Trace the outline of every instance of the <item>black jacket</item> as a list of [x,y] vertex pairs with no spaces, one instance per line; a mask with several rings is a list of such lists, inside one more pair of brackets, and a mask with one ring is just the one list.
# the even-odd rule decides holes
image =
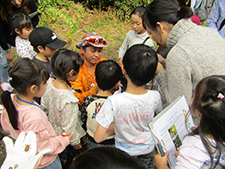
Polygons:
[[[10,23],[7,23],[5,20],[4,22],[0,16],[0,44],[3,49],[4,50],[8,50],[9,48],[7,44],[10,44],[11,46],[15,46],[15,38],[16,36],[12,34],[12,31]],[[32,13],[36,11],[37,11],[37,7],[35,1],[33,0],[28,0],[28,8],[31,12]],[[36,15],[33,19],[32,17],[33,28],[34,26],[35,28],[39,21],[38,15]],[[18,11],[19,13],[19,9],[15,7],[13,7],[14,13],[15,15]]]

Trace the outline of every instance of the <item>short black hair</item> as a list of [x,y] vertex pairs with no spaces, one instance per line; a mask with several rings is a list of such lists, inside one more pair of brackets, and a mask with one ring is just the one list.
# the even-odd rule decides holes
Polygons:
[[95,70],[95,76],[98,87],[103,91],[112,89],[116,84],[117,83],[121,80],[122,76],[122,72],[121,68],[118,64],[118,63],[112,60],[106,60],[98,63]]
[[154,50],[150,47],[143,44],[136,44],[138,45],[134,45],[127,50],[124,56],[123,61],[124,68],[127,74],[133,83],[138,86],[144,85],[150,81],[151,80],[152,80],[155,75],[155,72],[157,67],[158,59],[156,54]]
[[156,53],[161,55],[162,57],[166,59],[168,54],[170,50],[170,48],[164,46],[160,46],[157,50]]
[[86,151],[75,158],[70,167],[70,169],[146,169],[146,168],[139,160],[123,151],[115,147],[105,146],[102,146],[98,147],[92,148]]

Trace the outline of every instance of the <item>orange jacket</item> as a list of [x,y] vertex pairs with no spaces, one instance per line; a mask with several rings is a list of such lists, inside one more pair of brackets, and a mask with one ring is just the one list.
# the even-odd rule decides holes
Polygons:
[[[96,94],[95,91],[95,87],[96,89],[97,84],[95,80],[95,67],[92,72],[91,74],[88,68],[87,69],[87,65],[84,61],[84,63],[80,68],[78,76],[75,82],[70,82],[72,87],[76,90],[75,95],[79,100],[79,103],[77,104],[81,105],[83,101],[86,96]],[[98,63],[104,60],[106,60],[105,58],[101,57]],[[77,92],[77,90],[79,90],[82,92]],[[89,87],[89,91],[88,89]]]

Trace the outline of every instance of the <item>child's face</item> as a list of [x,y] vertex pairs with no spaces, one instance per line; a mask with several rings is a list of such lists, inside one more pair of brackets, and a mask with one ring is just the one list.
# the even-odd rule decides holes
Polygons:
[[29,29],[28,27],[23,28],[21,33],[17,35],[19,36],[19,37],[23,39],[27,39],[28,41],[29,37],[29,36],[32,30],[33,30],[33,26],[32,25]]
[[83,59],[90,64],[94,65],[98,63],[98,62],[102,56],[103,52],[103,48],[101,47],[97,47],[89,46],[85,49],[87,50],[83,50],[82,48],[82,51],[84,55],[83,54],[84,58]]
[[45,48],[42,53],[44,56],[48,57],[52,57],[55,52],[56,52],[56,49],[55,49],[45,46]]
[[131,25],[133,30],[138,34],[142,34],[146,31],[143,26],[142,22],[142,18],[141,18],[136,14],[132,14],[131,17]]

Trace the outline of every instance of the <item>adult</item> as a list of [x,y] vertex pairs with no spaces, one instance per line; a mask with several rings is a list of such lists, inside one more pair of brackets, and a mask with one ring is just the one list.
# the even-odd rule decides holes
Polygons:
[[218,31],[220,35],[224,38],[225,38],[225,5],[224,1],[220,0],[215,0],[214,4],[213,5],[212,9],[208,17],[206,26],[209,27],[210,27]]
[[192,22],[190,18],[193,14],[192,9],[186,6],[179,7],[177,0],[154,0],[148,7],[143,19],[148,32],[156,42],[163,46],[167,46],[171,49],[167,56],[166,69],[159,72],[156,78],[165,97],[169,104],[179,96],[183,94],[185,95],[188,103],[190,103],[193,91],[198,82],[204,77],[215,74],[225,74],[225,41],[216,30],[196,25]]
[[[0,3],[0,51],[1,55],[0,60],[0,70],[1,86],[3,90],[10,90],[11,88],[8,82],[8,71],[10,63],[14,60],[13,55],[11,51],[11,46],[15,46],[15,35],[12,34],[11,27],[11,20],[14,14],[21,12],[27,14],[27,15],[36,11],[37,11],[37,7],[34,0],[1,0]],[[32,19],[33,26],[36,27],[36,24],[37,26],[39,20],[38,15],[35,15]]]
[[75,96],[79,99],[79,103],[77,104],[81,105],[83,101],[86,96],[96,94],[96,90],[97,84],[95,80],[95,68],[97,64],[98,63],[106,59],[102,57],[103,53],[103,47],[107,47],[109,45],[108,44],[105,40],[100,34],[91,32],[84,35],[81,42],[76,45],[77,48],[81,49],[81,52],[79,53],[84,60],[84,63],[80,68],[78,76],[75,82],[70,82],[73,89],[75,89]]
[[[191,0],[178,0],[178,2],[180,6],[180,7],[185,6],[189,6],[190,8],[191,4]],[[196,15],[192,15],[191,17],[192,21],[198,25],[201,25],[200,20],[200,18]]]

